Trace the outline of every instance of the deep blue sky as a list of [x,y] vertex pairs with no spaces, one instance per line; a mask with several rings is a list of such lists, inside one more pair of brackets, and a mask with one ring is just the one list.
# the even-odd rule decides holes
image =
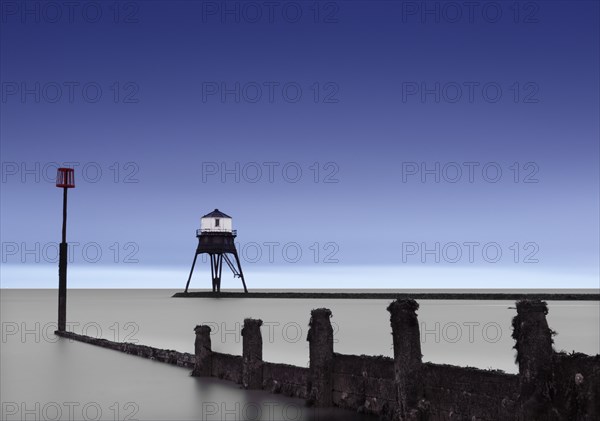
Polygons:
[[[481,269],[492,287],[512,286],[497,271],[519,271],[523,286],[598,287],[599,223],[599,5],[597,1],[481,2],[470,12],[462,2],[426,2],[431,13],[423,13],[424,3],[395,1],[275,2],[271,18],[268,2],[149,1],[89,4],[53,9],[41,2],[2,1],[0,28],[2,199],[3,286],[26,286],[13,273],[46,266],[50,242],[60,241],[61,193],[52,184],[56,162],[76,162],[76,189],[70,191],[69,242],[98,245],[103,254],[99,262],[76,251],[74,261],[84,269],[140,269],[162,267],[181,271],[184,279],[166,278],[156,286],[183,287],[196,243],[194,232],[201,216],[216,207],[233,216],[250,285],[271,287],[258,274],[281,272],[279,287],[298,287],[285,279],[286,272],[305,267],[311,279],[333,268],[322,261],[334,251],[335,267],[380,265],[416,269],[409,279],[375,277],[356,284],[332,283],[323,286],[420,287],[419,269]],[[478,246],[471,263],[464,242],[497,243],[504,254],[497,263],[487,262]],[[438,264],[432,255],[406,254],[410,244],[447,247]],[[76,286],[129,285],[130,278],[104,281],[82,275]],[[296,242],[304,253],[298,263],[290,263],[296,253],[282,257],[281,246]],[[434,170],[439,162],[439,183],[431,173],[422,183],[421,165]],[[264,242],[278,242],[272,265]],[[451,264],[454,254],[453,243],[459,243],[464,257]],[[565,285],[543,281],[562,272]],[[240,171],[222,178],[221,164],[234,171],[238,162]],[[125,255],[134,251],[138,264],[124,264]],[[35,285],[55,286],[53,264],[50,278]],[[254,244],[259,244],[263,256],[254,264]],[[234,91],[238,83],[239,103],[232,92],[222,97],[223,88]],[[477,286],[462,280],[442,286]],[[534,252],[538,262],[525,263],[526,256]],[[457,166],[463,169],[462,177],[453,184]],[[96,87],[102,88],[102,95],[95,103]],[[321,251],[315,264],[314,242]],[[472,184],[469,180],[468,167],[474,168]],[[293,22],[296,11],[303,11],[298,22]],[[121,250],[115,264],[115,242]],[[292,184],[299,166],[303,174]],[[199,277],[196,287],[209,285]],[[303,95],[294,102],[298,86]],[[257,9],[263,16],[253,23]],[[495,183],[497,167],[503,172]],[[235,12],[223,15],[224,6]],[[463,16],[452,22],[458,10]]]

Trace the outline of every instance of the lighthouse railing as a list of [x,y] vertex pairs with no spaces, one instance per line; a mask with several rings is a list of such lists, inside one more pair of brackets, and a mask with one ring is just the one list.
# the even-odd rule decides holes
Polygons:
[[233,236],[237,236],[237,230],[213,229],[203,228],[205,229],[197,229],[196,232],[196,236],[200,236],[202,234],[232,234]]

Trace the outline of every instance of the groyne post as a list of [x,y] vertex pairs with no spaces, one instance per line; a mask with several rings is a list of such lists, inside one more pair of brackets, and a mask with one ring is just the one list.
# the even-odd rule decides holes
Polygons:
[[422,360],[419,325],[416,311],[420,306],[414,299],[398,299],[391,303],[387,309],[390,313],[393,340],[394,356],[394,380],[396,387],[396,397],[398,408],[398,419],[407,420],[424,419],[418,408],[419,402],[422,395],[421,376]]
[[519,380],[520,396],[519,400],[520,414],[520,419],[529,421],[554,419],[555,412],[552,407],[551,390],[553,366],[553,333],[549,327],[546,318],[548,311],[546,302],[539,300],[523,300],[516,303],[517,314],[512,321],[513,331],[513,337],[516,342],[514,347],[517,351],[517,362],[519,366]]
[[315,407],[328,407],[333,406],[333,361],[334,357],[333,348],[333,330],[330,319],[331,317],[331,310],[324,308],[320,308],[312,310],[307,339],[309,343],[309,354],[310,358],[308,387],[309,395],[309,400]]
[[243,359],[242,372],[242,385],[247,389],[262,389],[263,377],[263,366],[262,351],[263,345],[261,332],[260,328],[263,323],[261,319],[256,319],[246,318],[241,332],[243,339],[243,348],[242,355]]
[[210,326],[204,325],[197,325],[194,329],[196,334],[195,343],[195,364],[192,372],[192,376],[211,376],[212,372],[212,354],[210,334],[211,330]]

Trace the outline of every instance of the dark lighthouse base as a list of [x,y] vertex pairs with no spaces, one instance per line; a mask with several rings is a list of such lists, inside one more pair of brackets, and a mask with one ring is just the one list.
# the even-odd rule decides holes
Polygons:
[[236,232],[203,232],[198,230],[197,235],[199,242],[193,261],[184,292],[187,293],[193,272],[197,259],[200,254],[208,254],[210,259],[212,286],[213,293],[220,293],[223,264],[225,262],[235,276],[241,279],[245,293],[248,293],[239,258],[235,247],[234,240],[236,236]]

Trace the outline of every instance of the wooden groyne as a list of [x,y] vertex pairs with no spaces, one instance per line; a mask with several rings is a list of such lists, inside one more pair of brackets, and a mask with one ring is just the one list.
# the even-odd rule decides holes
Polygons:
[[123,342],[116,342],[105,339],[96,338],[67,331],[55,331],[56,335],[65,338],[98,346],[157,361],[188,368],[194,368],[196,358],[194,354],[180,352],[173,350],[167,350],[138,344]]
[[592,356],[577,353],[569,354],[554,352],[552,332],[546,320],[548,309],[544,300],[524,300],[516,302],[516,314],[512,322],[519,374],[509,374],[499,371],[422,362],[419,323],[417,313],[419,306],[414,299],[396,299],[389,306],[394,357],[338,354],[334,350],[334,336],[331,322],[332,312],[326,308],[311,310],[307,340],[309,344],[309,368],[263,361],[262,353],[261,319],[245,318],[242,330],[242,355],[231,355],[212,351],[210,325],[195,326],[195,353],[191,354],[92,338],[68,332],[56,332],[61,336],[176,365],[193,368],[192,375],[200,377],[216,377],[234,382],[246,389],[263,390],[303,399],[316,408],[339,407],[377,415],[386,420],[435,421],[459,420],[464,421],[588,421],[600,419],[600,355]]

